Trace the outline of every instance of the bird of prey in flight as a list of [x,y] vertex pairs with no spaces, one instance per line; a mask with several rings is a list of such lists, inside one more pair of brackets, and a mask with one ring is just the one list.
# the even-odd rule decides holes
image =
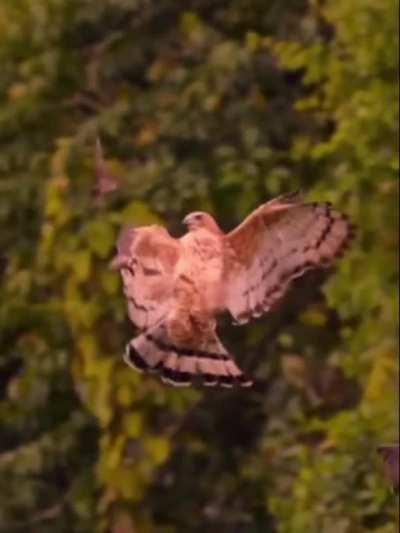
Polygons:
[[122,229],[117,245],[118,252],[110,266],[120,271],[130,319],[140,330],[140,334],[129,342],[126,348],[125,361],[136,370],[158,373],[163,381],[180,387],[196,382],[209,386],[249,386],[253,383],[238,367],[233,357],[222,344],[216,332],[217,316],[228,311],[236,324],[243,324],[268,312],[286,293],[292,281],[311,269],[328,268],[342,255],[353,235],[353,229],[346,216],[332,208],[329,203],[307,203],[297,193],[273,199],[257,208],[235,230],[225,234],[211,215],[204,212],[192,212],[182,220],[189,230],[180,239],[173,238],[164,227],[157,225]]

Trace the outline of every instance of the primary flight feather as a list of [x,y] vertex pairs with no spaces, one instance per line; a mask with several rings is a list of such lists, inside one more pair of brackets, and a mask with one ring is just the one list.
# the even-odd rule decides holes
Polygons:
[[284,295],[293,280],[311,269],[329,267],[344,251],[353,235],[353,229],[346,216],[331,208],[330,204],[304,202],[299,195],[289,195],[276,198],[260,206],[230,233],[224,234],[211,215],[201,212],[190,213],[183,221],[189,231],[182,237],[176,240],[162,227],[157,225],[135,228],[129,227],[122,230],[117,243],[118,252],[111,265],[120,271],[130,319],[142,332],[127,344],[125,361],[136,370],[157,372],[163,381],[175,385],[190,385],[194,379],[208,386],[250,386],[253,382],[244,375],[220,341],[216,332],[216,316],[225,311],[229,312],[236,323],[242,324],[269,311]]

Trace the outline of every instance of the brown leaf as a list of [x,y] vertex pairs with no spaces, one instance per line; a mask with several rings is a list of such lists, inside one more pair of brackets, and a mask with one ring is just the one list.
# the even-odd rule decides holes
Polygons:
[[144,124],[135,137],[134,141],[137,147],[144,147],[155,143],[158,138],[160,134],[160,125],[156,120],[151,120]]
[[357,404],[360,398],[360,390],[356,381],[346,376],[343,371],[342,368],[328,364],[321,364],[316,367],[312,380],[312,387],[314,392],[320,399],[324,407],[333,411],[348,408]]
[[383,462],[384,468],[384,473],[386,478],[395,489],[399,489],[399,444],[395,445],[385,445],[379,446],[377,450],[381,457]]
[[121,185],[120,180],[116,176],[112,174],[104,158],[101,142],[98,136],[96,140],[95,163],[95,171],[97,180],[93,190],[93,196],[96,204],[103,203],[105,197],[109,194],[119,189]]
[[308,400],[313,407],[317,407],[335,411],[353,406],[358,402],[360,395],[359,387],[355,381],[347,377],[341,368],[322,362],[309,360],[297,354],[285,354],[282,358],[282,369],[286,379],[290,384],[304,392]]
[[114,519],[111,528],[111,533],[135,533],[134,525],[130,516],[127,512],[120,511]]

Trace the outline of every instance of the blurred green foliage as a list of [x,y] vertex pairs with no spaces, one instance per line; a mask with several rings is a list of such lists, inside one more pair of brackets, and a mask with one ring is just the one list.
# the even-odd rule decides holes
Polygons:
[[[397,0],[270,0],[209,1],[139,0],[2,0],[0,7],[0,379],[0,532],[174,532],[389,533],[396,532],[397,501],[385,482],[375,450],[379,444],[396,440],[398,430],[397,291],[398,161]],[[125,223],[145,224],[159,220],[179,236],[181,217],[192,209],[212,211],[226,230],[271,196],[302,187],[312,199],[331,200],[358,224],[358,240],[322,291],[318,275],[300,282],[278,310],[249,327],[235,329],[225,324],[224,338],[242,363],[259,381],[252,391],[175,390],[131,371],[120,359],[124,344],[134,332],[128,322],[118,276],[108,269],[118,229]],[[99,132],[112,168],[125,184],[104,207],[95,208],[90,193],[94,183],[94,144]]]

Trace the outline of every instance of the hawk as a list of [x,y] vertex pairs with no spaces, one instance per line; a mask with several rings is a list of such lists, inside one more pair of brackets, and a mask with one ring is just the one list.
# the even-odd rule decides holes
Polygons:
[[311,269],[328,267],[342,255],[353,235],[353,228],[346,216],[333,209],[329,203],[306,203],[297,193],[276,198],[260,206],[230,233],[224,234],[212,216],[204,212],[192,212],[182,220],[189,231],[182,237],[176,240],[162,226],[128,227],[122,230],[117,243],[117,254],[110,266],[120,271],[130,319],[142,332],[128,343],[124,358],[129,365],[140,371],[149,371],[159,374],[164,382],[178,386],[187,386],[195,381],[208,386],[231,387],[235,385],[246,387],[252,384],[252,380],[245,376],[221,342],[216,332],[217,316],[223,312],[229,312],[237,324],[243,324],[268,312],[286,293],[292,281]]

